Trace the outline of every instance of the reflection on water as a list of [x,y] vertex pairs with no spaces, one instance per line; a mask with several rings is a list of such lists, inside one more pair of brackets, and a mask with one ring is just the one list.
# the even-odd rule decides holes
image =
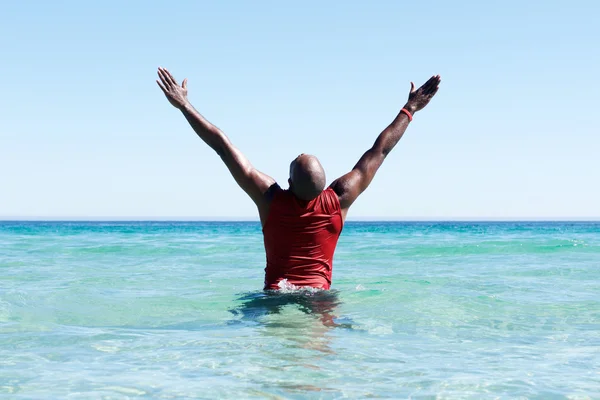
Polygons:
[[[335,352],[330,347],[331,338],[327,333],[333,328],[343,328],[352,329],[351,321],[340,321],[336,314],[337,307],[341,304],[337,291],[333,290],[327,291],[322,290],[316,291],[297,290],[292,292],[272,291],[251,292],[243,294],[235,301],[241,303],[228,311],[237,317],[231,324],[242,323],[256,324],[261,328],[260,332],[264,335],[286,340],[293,348],[310,349],[330,354]],[[309,365],[303,365],[307,367],[319,368]]]
[[240,321],[252,321],[267,325],[269,321],[264,319],[265,316],[281,314],[284,309],[290,308],[294,308],[309,316],[317,317],[325,327],[335,327],[352,328],[351,323],[342,323],[336,322],[335,310],[341,303],[339,299],[338,291],[332,290],[327,291],[323,290],[313,291],[298,290],[293,292],[270,291],[252,292],[241,295],[236,301],[242,304],[230,310],[233,315],[241,317]]

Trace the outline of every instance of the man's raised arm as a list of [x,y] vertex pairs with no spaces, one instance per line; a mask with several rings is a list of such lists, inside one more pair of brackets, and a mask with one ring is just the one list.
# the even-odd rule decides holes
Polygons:
[[276,183],[274,179],[256,170],[242,152],[235,147],[223,132],[204,118],[191,104],[187,98],[187,79],[184,79],[180,87],[169,71],[163,68],[158,68],[159,79],[157,83],[171,104],[181,111],[198,136],[218,154],[226,165],[239,186],[249,195],[259,208],[259,212],[262,221],[268,211],[268,203],[265,199],[265,195],[269,188]]
[[330,186],[337,194],[340,200],[343,218],[345,219],[348,209],[361,193],[367,188],[386,157],[402,137],[414,113],[424,108],[437,92],[441,78],[437,74],[431,78],[422,86],[416,90],[412,82],[408,101],[390,125],[380,134],[371,148],[365,152],[358,162],[350,172],[335,180]]

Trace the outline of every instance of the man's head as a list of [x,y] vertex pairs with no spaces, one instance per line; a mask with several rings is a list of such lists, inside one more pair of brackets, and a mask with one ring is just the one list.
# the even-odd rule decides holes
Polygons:
[[308,201],[317,197],[324,189],[326,182],[325,173],[318,159],[314,156],[305,154],[300,154],[290,165],[290,176],[288,181],[292,192],[300,199]]

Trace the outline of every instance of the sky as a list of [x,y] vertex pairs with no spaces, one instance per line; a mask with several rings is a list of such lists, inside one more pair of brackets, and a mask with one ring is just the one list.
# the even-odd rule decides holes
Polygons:
[[155,83],[157,66],[167,67],[179,81],[187,77],[190,101],[204,116],[223,130],[257,167],[286,187],[289,162],[300,153],[315,154],[322,162],[329,182],[349,171],[404,105],[412,81],[419,85],[435,74],[443,76],[439,92],[426,109],[417,113],[403,138],[385,161],[367,191],[353,204],[348,218],[407,219],[525,219],[600,218],[600,78],[600,3],[591,1],[416,1],[309,1],[297,2],[267,1],[98,1],[0,1],[1,88],[0,107],[0,218],[258,218],[254,204],[236,184],[217,155],[196,136],[179,111],[171,106]]

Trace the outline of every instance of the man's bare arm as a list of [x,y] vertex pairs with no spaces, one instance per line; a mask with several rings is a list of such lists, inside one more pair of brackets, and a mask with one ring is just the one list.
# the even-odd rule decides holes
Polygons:
[[265,194],[275,183],[274,179],[254,168],[250,162],[239,149],[237,149],[222,131],[203,117],[191,104],[187,98],[187,79],[179,86],[173,76],[165,68],[158,68],[159,79],[157,83],[171,104],[181,111],[198,136],[219,155],[240,187],[251,197],[258,207],[262,220],[265,209],[268,205],[265,199]]
[[[390,125],[379,135],[371,148],[365,152],[351,171],[334,181],[330,186],[339,196],[342,213],[344,220],[350,206],[369,185],[384,160],[401,138],[409,125],[411,118],[402,110]],[[441,79],[437,74],[431,78],[422,86],[416,90],[412,82],[408,101],[403,108],[411,115],[424,108],[436,93]]]

